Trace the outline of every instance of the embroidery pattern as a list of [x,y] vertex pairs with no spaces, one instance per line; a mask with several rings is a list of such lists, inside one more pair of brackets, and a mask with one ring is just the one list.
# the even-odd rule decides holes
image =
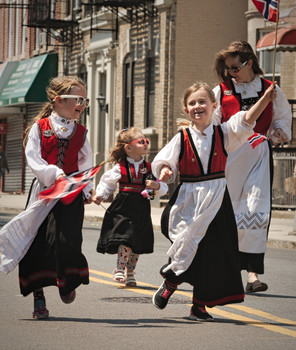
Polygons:
[[59,148],[58,159],[56,165],[60,168],[62,169],[64,164],[64,160],[65,150],[68,148],[69,144],[69,140],[67,139],[58,139],[59,143],[58,148]]
[[249,229],[253,230],[258,229],[265,229],[267,228],[269,223],[270,215],[265,213],[259,212],[247,212],[245,213],[241,213],[237,215],[236,216],[236,221],[238,229]]

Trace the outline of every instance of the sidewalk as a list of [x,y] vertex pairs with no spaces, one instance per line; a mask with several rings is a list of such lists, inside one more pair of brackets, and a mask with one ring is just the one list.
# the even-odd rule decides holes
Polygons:
[[[281,248],[296,249],[296,234],[288,234],[293,231],[294,219],[294,211],[273,211],[269,233],[268,246],[271,247]],[[23,210],[25,206],[27,198],[27,194],[19,194],[1,193],[0,191],[0,212],[9,211],[17,214]],[[101,221],[106,210],[101,206],[97,206],[96,204],[85,205],[85,218],[89,220],[94,220]],[[160,220],[163,208],[152,207],[151,209],[153,225],[155,229],[160,229]],[[107,209],[110,203],[103,203],[103,206]]]

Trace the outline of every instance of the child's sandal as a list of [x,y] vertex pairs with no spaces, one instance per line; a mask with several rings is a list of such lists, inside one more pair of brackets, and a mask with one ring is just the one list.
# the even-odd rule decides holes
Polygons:
[[134,272],[127,272],[126,277],[125,285],[128,287],[133,287],[137,286],[137,284],[134,276]]
[[124,270],[120,269],[115,269],[113,272],[113,281],[121,283],[125,283],[126,280]]

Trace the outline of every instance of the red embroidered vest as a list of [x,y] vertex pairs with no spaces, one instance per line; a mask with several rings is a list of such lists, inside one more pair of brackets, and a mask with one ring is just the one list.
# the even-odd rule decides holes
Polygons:
[[135,166],[126,161],[121,161],[123,162],[119,162],[121,174],[121,178],[119,182],[119,192],[128,192],[141,193],[145,188],[145,181],[147,178],[147,176],[151,174],[151,163],[144,161],[139,167],[138,175],[136,177]]
[[180,131],[181,135],[181,150],[179,158],[179,163],[180,181],[185,182],[195,182],[214,179],[217,178],[225,177],[225,169],[227,157],[227,153],[224,148],[224,142],[223,133],[220,126],[213,126],[214,130],[212,139],[212,143],[208,165],[207,174],[204,170],[199,156],[195,146],[192,139],[189,129],[184,129]]
[[70,174],[78,170],[78,153],[84,143],[86,135],[86,128],[80,124],[76,123],[73,133],[66,139],[59,139],[55,134],[51,126],[48,118],[43,118],[38,121],[40,129],[41,135],[41,157],[45,160],[50,164],[56,165],[64,170],[65,174]]
[[[228,80],[225,82],[220,84],[221,94],[221,102],[220,100],[223,118],[222,116],[222,122],[229,120],[231,116],[232,116],[243,109],[241,108],[242,102],[241,93],[236,93],[232,80]],[[272,117],[272,103],[270,102],[267,106],[264,111],[261,115],[257,120],[256,125],[254,131],[264,135],[266,135],[271,123]],[[258,94],[259,98],[263,95],[266,89],[271,85],[270,81],[261,78],[262,86],[261,90]]]

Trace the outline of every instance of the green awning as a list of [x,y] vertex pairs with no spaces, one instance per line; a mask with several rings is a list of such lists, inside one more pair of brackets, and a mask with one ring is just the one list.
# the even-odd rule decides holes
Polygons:
[[11,75],[14,71],[16,67],[18,64],[18,62],[8,61],[10,62],[6,62],[0,73],[0,95]]
[[58,54],[47,54],[45,55],[39,56],[23,61],[19,61],[13,72],[6,83],[0,94],[0,106],[5,106],[10,105],[21,104],[29,102],[43,102],[47,101],[46,88],[50,79],[57,76],[58,68]]

